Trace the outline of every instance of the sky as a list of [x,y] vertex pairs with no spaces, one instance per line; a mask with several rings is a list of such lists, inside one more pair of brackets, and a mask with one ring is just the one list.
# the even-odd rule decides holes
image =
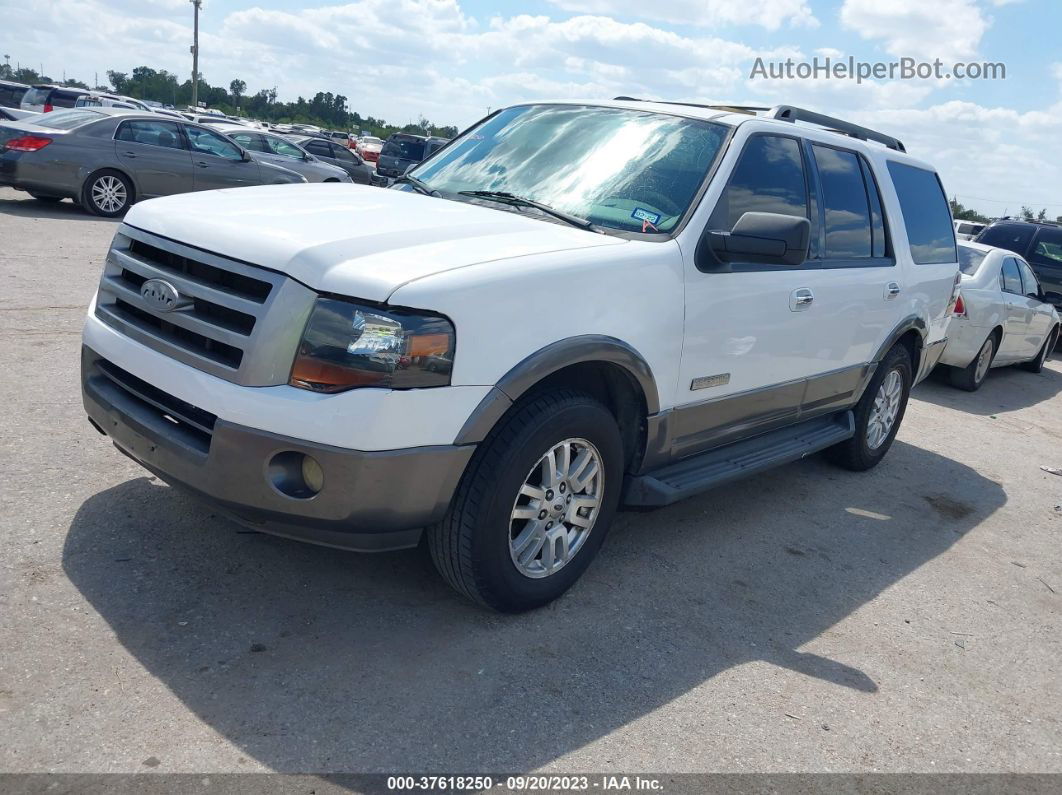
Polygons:
[[[249,93],[275,86],[284,101],[326,90],[347,96],[351,110],[401,124],[423,115],[435,123],[468,126],[493,108],[521,101],[554,98],[609,98],[620,95],[681,101],[766,105],[792,104],[855,121],[901,138],[910,153],[936,164],[949,194],[988,215],[1016,214],[1022,204],[1062,217],[1062,3],[1057,0],[553,0],[360,0],[344,3],[325,0],[205,0],[201,16],[200,69],[210,84],[227,85],[234,77],[246,81]],[[141,64],[189,75],[192,7],[188,0],[0,0],[0,53],[59,78],[63,73],[87,82],[111,69],[127,72]],[[940,59],[948,71],[954,63],[1003,62],[1007,78],[994,80],[924,79],[839,80],[757,79],[750,76],[758,57],[765,62],[850,57],[863,62]]]

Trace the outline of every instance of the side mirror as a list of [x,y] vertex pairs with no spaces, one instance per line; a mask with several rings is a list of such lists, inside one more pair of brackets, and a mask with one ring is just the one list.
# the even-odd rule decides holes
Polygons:
[[810,241],[810,221],[805,217],[763,212],[745,212],[730,232],[718,231],[706,231],[698,245],[696,254],[698,265],[703,270],[729,270],[730,263],[747,263],[790,266],[795,267],[804,263],[808,257]]
[[242,162],[248,162],[252,161],[252,157],[248,151],[241,149],[241,158]]

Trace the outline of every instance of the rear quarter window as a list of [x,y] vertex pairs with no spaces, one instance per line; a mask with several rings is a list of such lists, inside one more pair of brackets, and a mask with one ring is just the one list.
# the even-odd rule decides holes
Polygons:
[[937,264],[954,263],[957,259],[955,234],[950,212],[939,178],[935,172],[895,161],[889,160],[888,167],[898,197],[913,260],[917,264]]

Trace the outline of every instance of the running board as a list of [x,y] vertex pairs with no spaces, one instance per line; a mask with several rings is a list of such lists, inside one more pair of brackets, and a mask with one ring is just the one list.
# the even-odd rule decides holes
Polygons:
[[856,428],[851,410],[809,420],[692,456],[642,475],[628,479],[624,503],[630,506],[659,506],[668,505],[700,492],[773,467],[798,460],[852,437]]

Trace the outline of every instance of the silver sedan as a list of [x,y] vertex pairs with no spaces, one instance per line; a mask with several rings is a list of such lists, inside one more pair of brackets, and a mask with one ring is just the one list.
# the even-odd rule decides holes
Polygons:
[[250,153],[255,159],[284,167],[302,174],[310,182],[353,182],[345,169],[323,162],[292,141],[282,136],[237,125],[228,126],[220,125],[211,126],[229,137]]
[[101,107],[57,111],[19,121],[0,122],[0,184],[23,190],[39,200],[53,202],[70,197],[97,216],[114,217],[124,212],[135,200],[192,191],[253,185],[307,182],[303,175],[277,165],[256,160],[244,149],[215,130],[203,126],[160,117],[156,114]]
[[961,271],[960,291],[947,333],[948,342],[939,363],[950,368],[948,374],[952,384],[967,391],[974,391],[980,387],[992,367],[1020,364],[1033,372],[1039,372],[1054,349],[1059,333],[1059,316],[1045,295],[1031,267],[1019,256],[1010,251],[970,242],[960,242],[958,246]]

